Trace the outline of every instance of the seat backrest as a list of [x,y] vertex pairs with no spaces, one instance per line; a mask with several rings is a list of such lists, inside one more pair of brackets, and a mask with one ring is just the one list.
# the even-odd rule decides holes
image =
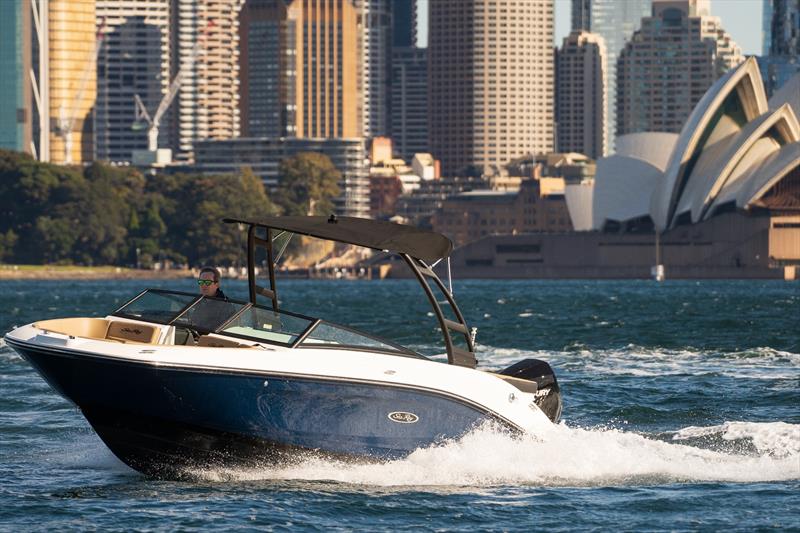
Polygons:
[[121,321],[111,321],[106,334],[106,339],[112,340],[125,343],[138,343],[153,344],[158,340],[159,328],[150,325]]
[[207,336],[209,335],[204,335],[199,338],[197,342],[197,346],[208,347],[249,347],[249,346],[230,340],[217,337]]

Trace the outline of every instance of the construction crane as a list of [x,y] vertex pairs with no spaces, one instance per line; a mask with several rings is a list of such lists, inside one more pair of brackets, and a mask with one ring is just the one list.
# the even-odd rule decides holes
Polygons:
[[72,133],[77,121],[78,110],[92,73],[97,67],[97,62],[102,45],[104,35],[105,23],[104,18],[96,34],[95,46],[88,58],[89,60],[84,69],[78,88],[78,90],[73,99],[68,114],[63,103],[59,106],[59,115],[55,123],[54,133],[63,138],[65,151],[64,164],[72,164]]
[[148,144],[147,151],[135,150],[134,155],[134,164],[143,164],[156,162],[158,158],[158,138],[160,121],[179,91],[184,80],[192,68],[200,52],[204,47],[206,38],[209,32],[216,24],[210,19],[190,53],[183,63],[170,85],[167,93],[161,101],[152,118],[138,94],[134,95],[136,108],[135,113],[135,121],[131,128],[137,130],[147,128]]

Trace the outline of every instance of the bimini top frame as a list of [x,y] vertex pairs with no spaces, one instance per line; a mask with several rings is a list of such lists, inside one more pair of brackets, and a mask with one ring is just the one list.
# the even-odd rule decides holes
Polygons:
[[[452,242],[441,234],[405,225],[352,217],[316,216],[284,216],[266,217],[259,220],[223,219],[227,222],[248,225],[247,253],[250,300],[255,305],[258,294],[271,300],[273,309],[279,311],[275,277],[275,266],[283,250],[279,250],[276,257],[273,241],[284,232],[295,233],[348,244],[352,244],[399,255],[405,262],[423,288],[443,333],[449,364],[474,368],[477,364],[474,352],[474,342],[464,318],[453,298],[452,290],[444,285],[432,269],[438,262],[447,258],[452,250]],[[267,257],[269,288],[257,285],[255,271],[256,247],[265,247]],[[431,284],[443,294],[456,320],[447,319],[438,301]],[[453,341],[463,335],[463,349]],[[266,230],[263,237],[256,235],[259,228]]]

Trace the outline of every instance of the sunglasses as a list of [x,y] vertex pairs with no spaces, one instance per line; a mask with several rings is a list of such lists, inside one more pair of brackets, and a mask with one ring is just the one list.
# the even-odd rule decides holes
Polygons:
[[210,280],[198,279],[197,282],[199,286],[203,286],[207,287],[215,283],[213,280]]

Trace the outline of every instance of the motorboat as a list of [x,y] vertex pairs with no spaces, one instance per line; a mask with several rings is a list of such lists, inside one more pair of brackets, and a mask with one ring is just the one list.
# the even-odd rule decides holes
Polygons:
[[[469,328],[454,299],[448,259],[453,245],[445,236],[416,227],[366,219],[330,216],[275,216],[256,220],[224,219],[247,227],[248,300],[223,299],[170,290],[146,289],[105,317],[75,317],[39,321],[8,331],[4,340],[36,369],[55,391],[77,406],[104,443],[120,460],[144,474],[164,478],[183,477],[194,468],[281,464],[309,454],[356,460],[380,460],[404,457],[415,450],[456,439],[487,422],[512,433],[535,433],[559,421],[562,403],[558,383],[549,363],[529,357],[499,372],[477,369],[474,331]],[[315,318],[281,308],[276,285],[276,266],[294,234],[379,250],[401,258],[426,295],[442,335],[446,355],[430,358],[397,343],[321,318]],[[447,286],[434,270],[447,265]],[[430,330],[429,316],[422,316],[419,327]]]

